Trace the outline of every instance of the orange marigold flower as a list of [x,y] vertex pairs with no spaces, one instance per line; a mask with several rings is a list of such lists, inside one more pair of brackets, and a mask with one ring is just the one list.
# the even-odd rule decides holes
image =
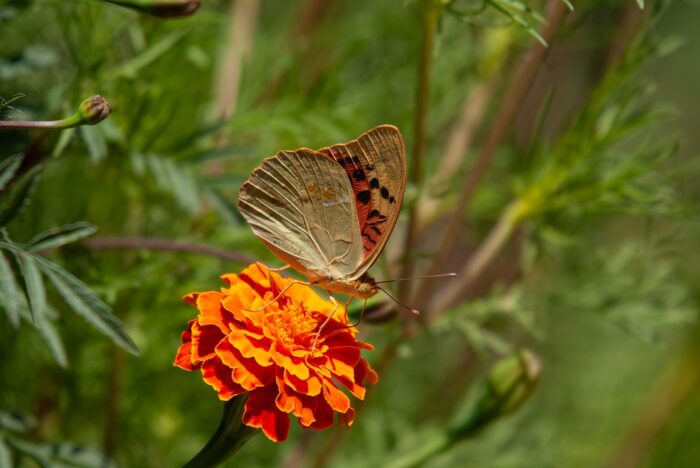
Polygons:
[[[248,267],[239,274],[228,274],[221,277],[229,286],[220,292],[212,291],[188,294],[184,299],[199,309],[199,317],[189,322],[189,329],[182,334],[182,340],[174,364],[186,370],[200,369],[205,382],[217,390],[220,400],[228,400],[237,395],[249,392],[242,421],[247,425],[262,429],[268,438],[277,442],[285,440],[289,429],[289,414],[297,417],[302,427],[321,429],[333,424],[334,412],[342,414],[342,421],[349,427],[355,417],[348,396],[338,388],[339,383],[360,399],[365,398],[364,382],[376,383],[378,376],[361,356],[361,349],[374,349],[371,345],[356,340],[356,329],[349,326],[343,307],[339,307],[313,347],[320,326],[334,309],[334,304],[321,298],[309,286],[293,285],[274,302],[270,303],[292,280],[280,276],[258,262]],[[267,304],[263,310],[256,310]]]

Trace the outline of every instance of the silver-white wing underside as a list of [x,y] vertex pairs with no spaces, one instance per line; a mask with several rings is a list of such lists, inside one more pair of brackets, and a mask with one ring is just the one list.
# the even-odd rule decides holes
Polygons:
[[339,164],[320,154],[308,149],[283,151],[270,158],[264,160],[241,187],[238,204],[241,213],[254,231],[280,259],[313,280],[323,278],[346,278],[354,275],[363,260],[362,240],[357,219],[355,201],[351,186],[346,174]]

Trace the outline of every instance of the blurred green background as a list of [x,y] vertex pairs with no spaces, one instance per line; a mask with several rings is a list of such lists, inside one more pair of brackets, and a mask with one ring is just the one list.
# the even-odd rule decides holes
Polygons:
[[[540,189],[545,195],[520,223],[472,287],[407,337],[400,318],[360,324],[361,337],[378,348],[364,356],[383,371],[351,430],[302,431],[294,421],[288,441],[278,445],[255,436],[227,466],[385,466],[433,438],[476,391],[495,360],[527,346],[539,356],[543,370],[537,391],[516,413],[496,421],[421,465],[432,467],[582,467],[603,466],[700,467],[700,330],[696,322],[700,285],[697,212],[700,103],[700,4],[696,1],[651,2],[641,11],[633,0],[574,2],[575,11],[563,13],[546,53],[469,206],[462,213],[456,197],[502,107],[520,61],[538,41],[502,11],[521,12],[535,31],[547,28],[538,18],[556,7],[539,2],[441,2],[430,55],[428,109],[417,108],[423,21],[421,1],[340,1],[206,0],[194,16],[169,21],[94,0],[0,0],[0,98],[22,97],[0,111],[2,120],[47,120],[70,115],[84,98],[97,93],[108,99],[113,114],[99,125],[58,132],[0,130],[0,159],[40,147],[44,168],[29,203],[6,228],[13,241],[26,243],[37,232],[82,220],[98,227],[97,237],[147,237],[219,247],[276,265],[280,262],[256,239],[235,208],[238,187],[259,161],[281,149],[316,148],[350,140],[376,124],[391,123],[402,129],[411,162],[415,157],[416,121],[426,121],[424,184],[410,183],[402,217],[375,272],[377,278],[398,277],[410,207],[415,206],[427,224],[410,251],[418,273],[426,269],[447,219],[454,211],[462,214],[459,237],[441,271],[461,270],[512,200],[524,200]],[[124,352],[71,311],[52,287],[46,286],[69,365],[59,366],[39,333],[26,321],[17,329],[0,319],[0,409],[33,417],[35,426],[18,437],[35,444],[68,442],[89,448],[82,465],[100,467],[100,453],[122,466],[180,466],[198,452],[217,426],[222,404],[197,375],[172,367],[181,332],[196,311],[180,299],[187,292],[219,288],[221,274],[240,270],[243,265],[205,255],[144,249],[104,249],[78,242],[45,254],[89,285],[114,310],[141,351],[140,358]],[[486,83],[494,87],[477,118],[472,140],[445,182],[431,187],[465,102]],[[564,181],[554,194],[545,191],[554,174]],[[18,466],[38,466],[26,456]],[[613,60],[618,46],[626,53]]]

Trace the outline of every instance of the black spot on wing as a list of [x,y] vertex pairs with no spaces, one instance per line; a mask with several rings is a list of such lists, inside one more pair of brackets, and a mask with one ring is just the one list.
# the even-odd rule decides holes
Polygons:
[[371,198],[371,192],[368,190],[365,190],[357,192],[356,198],[359,202],[363,204],[367,204],[370,202]]
[[378,179],[375,177],[370,180],[370,186],[372,189],[376,189],[379,188],[379,184],[380,186]]
[[367,217],[368,220],[375,218],[377,218],[381,220],[385,220],[386,218],[386,216],[381,214],[377,209],[372,209],[374,210],[371,210]]
[[353,172],[353,176],[355,180],[359,182],[365,180],[366,177],[364,171],[361,169],[355,169]]
[[389,192],[387,188],[385,187],[381,187],[380,194],[381,192],[381,196],[385,199],[388,199],[389,197]]
[[389,201],[392,205],[395,201],[395,197],[391,196],[389,197]]

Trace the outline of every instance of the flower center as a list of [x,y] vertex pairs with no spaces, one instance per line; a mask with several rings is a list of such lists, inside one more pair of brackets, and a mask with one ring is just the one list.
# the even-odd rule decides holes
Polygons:
[[267,325],[277,334],[279,340],[286,345],[292,345],[309,336],[309,334],[316,331],[318,323],[313,314],[307,311],[304,305],[299,303],[290,303],[281,310],[267,313],[265,317]]

